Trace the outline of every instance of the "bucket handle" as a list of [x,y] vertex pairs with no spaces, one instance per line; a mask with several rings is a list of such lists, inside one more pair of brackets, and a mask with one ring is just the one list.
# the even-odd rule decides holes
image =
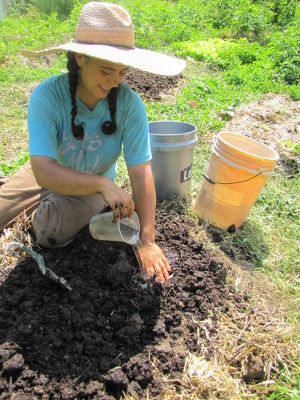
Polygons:
[[225,185],[233,184],[237,184],[246,182],[251,180],[262,174],[262,171],[260,171],[260,172],[253,176],[245,180],[233,182],[217,182],[213,180],[213,179],[209,177],[204,173],[203,172],[203,176],[209,183],[214,184],[227,184]]

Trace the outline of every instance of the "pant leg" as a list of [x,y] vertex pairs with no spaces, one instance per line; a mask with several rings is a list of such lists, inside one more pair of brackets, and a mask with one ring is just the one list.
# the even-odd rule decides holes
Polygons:
[[9,177],[2,176],[0,173],[0,187],[4,184],[8,182],[9,178]]
[[37,242],[47,248],[58,248],[66,246],[73,240],[75,235],[85,226],[88,224],[92,216],[100,212],[105,208],[106,204],[100,194],[85,196],[66,196],[51,192],[47,199],[43,200],[32,216],[32,224],[36,237]]
[[40,201],[44,199],[49,193],[49,191],[39,186],[36,181],[31,168],[30,162],[28,162],[23,166],[13,175],[7,179],[3,180],[4,183],[0,186],[0,231],[8,227],[24,212],[29,216],[38,206]]

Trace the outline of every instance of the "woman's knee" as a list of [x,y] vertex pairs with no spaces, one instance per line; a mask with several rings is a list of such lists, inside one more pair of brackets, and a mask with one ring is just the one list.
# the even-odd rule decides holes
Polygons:
[[73,241],[75,235],[85,226],[89,223],[91,217],[105,207],[105,203],[101,195],[83,196],[65,196],[54,194],[41,203],[37,209],[32,215],[32,224],[36,237],[37,242],[47,248],[58,248],[66,246]]
[[69,232],[65,230],[63,226],[59,222],[59,217],[58,213],[52,210],[50,215],[45,212],[45,207],[40,206],[32,215],[31,220],[37,243],[47,248],[60,248],[65,246],[72,242],[74,238],[74,232]]

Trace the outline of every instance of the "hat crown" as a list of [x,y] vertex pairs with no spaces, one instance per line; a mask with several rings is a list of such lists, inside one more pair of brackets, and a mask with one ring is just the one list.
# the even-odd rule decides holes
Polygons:
[[75,33],[75,41],[81,43],[102,44],[112,46],[117,46],[130,48],[134,48],[134,30],[132,21],[126,10],[116,4],[95,2],[89,2],[83,6]]

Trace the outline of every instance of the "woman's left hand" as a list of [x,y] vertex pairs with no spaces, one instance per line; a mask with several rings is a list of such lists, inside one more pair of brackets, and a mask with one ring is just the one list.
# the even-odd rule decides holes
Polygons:
[[158,245],[154,244],[150,244],[142,245],[138,250],[140,261],[142,265],[141,266],[151,277],[156,275],[160,282],[165,281],[169,279],[169,272],[172,270],[163,252]]

